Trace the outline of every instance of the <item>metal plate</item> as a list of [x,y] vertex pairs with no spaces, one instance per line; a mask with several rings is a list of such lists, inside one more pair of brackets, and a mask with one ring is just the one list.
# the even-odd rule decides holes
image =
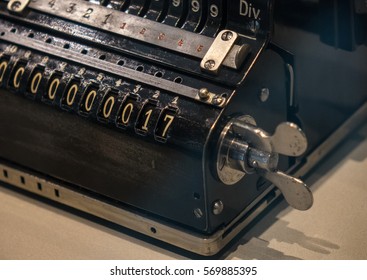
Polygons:
[[[28,6],[31,9],[75,22],[107,31],[133,39],[141,41],[173,51],[202,59],[208,51],[214,41],[213,38],[190,32],[149,20],[98,5],[85,1],[76,0],[72,1],[51,0],[32,0]],[[223,65],[237,70],[242,64],[244,58],[240,56],[242,46],[234,45],[223,62]]]
[[[46,44],[46,43],[12,33],[6,32],[0,28],[0,39],[9,43],[21,46],[45,53],[45,54],[58,57],[70,61],[82,64],[98,70],[102,72],[106,72],[115,76],[123,77],[148,85],[164,90],[175,93],[179,95],[194,99],[200,102],[210,104],[217,107],[222,107],[227,103],[224,101],[219,104],[215,103],[216,99],[221,94],[210,93],[210,98],[206,100],[200,99],[199,94],[199,90],[188,86],[160,78],[157,78],[151,75],[124,67],[120,67],[116,64],[101,60],[97,58],[83,56],[78,53],[71,50],[56,46]],[[12,49],[10,45],[9,50]]]

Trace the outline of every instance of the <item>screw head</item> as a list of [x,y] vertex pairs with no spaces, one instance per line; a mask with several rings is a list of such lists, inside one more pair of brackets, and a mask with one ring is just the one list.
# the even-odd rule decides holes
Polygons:
[[209,90],[206,88],[201,88],[199,91],[199,95],[200,99],[205,100],[206,100],[210,97]]
[[218,215],[221,214],[224,208],[224,205],[222,201],[220,200],[218,200],[214,202],[213,205],[213,210],[212,210],[214,215]]
[[209,70],[215,67],[215,63],[216,64],[214,60],[209,60],[207,61],[206,61],[204,65],[205,69]]
[[233,33],[231,31],[227,31],[223,33],[221,37],[222,40],[224,41],[228,41],[232,39],[233,37]]
[[260,25],[259,21],[255,20],[253,20],[253,21],[249,23],[249,27],[250,31],[254,34],[257,34],[258,33],[260,29]]
[[202,210],[200,208],[196,208],[195,210],[194,208],[194,213],[195,217],[199,219],[200,218],[202,218],[203,214]]
[[270,91],[269,88],[262,88],[259,95],[259,98],[261,102],[266,102],[268,99],[270,95]]
[[21,2],[20,1],[16,1],[14,2],[13,2],[11,6],[11,10],[16,11],[18,10],[21,5]]

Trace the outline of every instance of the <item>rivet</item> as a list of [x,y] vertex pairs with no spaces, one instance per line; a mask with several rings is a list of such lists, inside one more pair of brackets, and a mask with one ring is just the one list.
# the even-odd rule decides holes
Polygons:
[[262,88],[259,95],[259,98],[261,102],[266,102],[268,99],[270,95],[270,91],[269,88]]
[[218,215],[221,214],[224,208],[224,205],[222,201],[220,200],[216,201],[215,201],[213,205],[213,213],[214,215]]
[[210,97],[209,90],[206,88],[201,88],[199,91],[199,95],[200,99],[205,100],[206,100]]

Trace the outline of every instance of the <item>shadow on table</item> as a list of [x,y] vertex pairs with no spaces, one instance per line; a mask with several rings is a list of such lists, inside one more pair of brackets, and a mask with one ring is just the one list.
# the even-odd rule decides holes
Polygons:
[[[332,250],[336,250],[340,248],[339,246],[321,238],[309,237],[302,232],[288,227],[288,222],[275,218],[273,224],[268,226],[263,222],[259,223],[254,230],[251,231],[238,241],[237,245],[232,248],[233,252],[224,257],[231,259],[246,259],[287,260],[295,260],[300,258],[288,255],[287,255],[282,252],[269,247],[270,242],[266,240],[275,240],[282,243],[286,243],[291,245],[295,245],[318,254],[322,254],[326,255],[330,254]],[[271,226],[271,233],[267,234],[266,231]],[[257,237],[261,235],[263,239]]]

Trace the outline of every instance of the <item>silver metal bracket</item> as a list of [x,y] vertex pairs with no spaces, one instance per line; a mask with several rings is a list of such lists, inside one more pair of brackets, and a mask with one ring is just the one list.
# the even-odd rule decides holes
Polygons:
[[10,0],[7,6],[8,11],[11,13],[19,14],[23,14],[23,13],[25,9],[28,5],[30,2],[30,0]]
[[230,30],[224,30],[219,33],[215,39],[207,52],[203,58],[200,65],[202,70],[213,74],[217,75],[224,62],[228,56],[230,52],[233,52],[236,48],[234,58],[232,62],[233,68],[238,69],[246,58],[250,51],[250,47],[247,43],[241,46],[235,45],[239,35],[237,33]]

